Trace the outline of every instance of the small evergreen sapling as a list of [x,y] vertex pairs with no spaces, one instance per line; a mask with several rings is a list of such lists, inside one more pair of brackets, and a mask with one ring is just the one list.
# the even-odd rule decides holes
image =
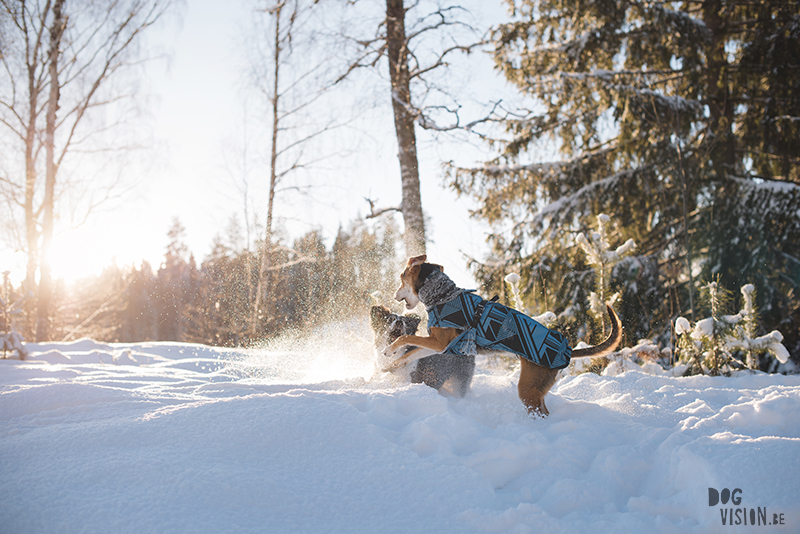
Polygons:
[[505,276],[504,280],[509,286],[512,294],[514,298],[514,307],[517,311],[524,312],[524,306],[520,296],[519,284],[520,278],[519,274],[515,273],[510,273]]
[[[596,290],[590,293],[589,298],[590,311],[599,325],[604,337],[606,336],[604,319],[607,302],[613,305],[619,297],[619,293],[611,294],[610,289],[610,277],[613,267],[634,249],[636,245],[633,239],[629,239],[617,248],[612,250],[608,237],[607,226],[611,218],[605,214],[599,214],[597,218],[598,230],[591,235],[591,241],[581,232],[576,237],[576,241],[587,256],[588,262],[594,266],[596,281]],[[589,371],[601,373],[608,364],[608,357],[592,359],[589,365]],[[620,360],[617,363],[620,370],[624,371],[627,363]]]
[[[517,311],[528,314],[521,299],[519,286],[520,278],[519,274],[515,273],[510,273],[505,276],[504,281],[509,285],[514,301],[514,307]],[[547,311],[542,314],[537,316],[530,316],[536,321],[548,328],[554,328],[556,324],[557,318],[555,314],[551,311]]]
[[769,353],[782,363],[788,363],[789,353],[782,343],[783,337],[779,331],[773,331],[765,335],[756,337],[756,331],[758,320],[758,314],[754,304],[755,296],[755,287],[750,283],[741,288],[744,306],[737,315],[725,317],[727,321],[734,325],[734,335],[728,341],[728,345],[731,350],[740,350],[745,354],[747,367],[751,369],[758,369],[759,354]]
[[711,375],[728,374],[735,368],[740,368],[744,366],[733,356],[737,353],[743,354],[748,369],[758,369],[758,354],[769,352],[782,363],[787,363],[789,356],[788,352],[782,344],[783,337],[780,332],[774,331],[759,337],[755,337],[758,315],[754,305],[755,287],[750,283],[741,288],[744,306],[737,315],[728,315],[724,313],[731,299],[730,292],[723,288],[716,282],[711,282],[702,288],[701,296],[711,307],[711,317],[700,320],[692,327],[689,321],[682,316],[675,321],[675,330],[679,337],[677,350],[681,361],[689,365],[689,373],[704,373],[707,369]]
[[619,292],[611,296],[609,286],[611,269],[636,247],[634,239],[630,239],[615,249],[611,250],[605,225],[610,221],[610,217],[601,213],[597,217],[598,225],[598,231],[592,234],[590,242],[583,233],[579,233],[576,238],[576,242],[586,254],[589,263],[595,266],[596,280],[596,290],[590,294],[590,308],[591,312],[602,327],[605,335],[603,319],[605,312],[605,302],[613,304],[619,297]]

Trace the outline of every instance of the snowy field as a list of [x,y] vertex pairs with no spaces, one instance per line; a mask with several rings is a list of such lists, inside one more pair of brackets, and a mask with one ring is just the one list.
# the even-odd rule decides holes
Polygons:
[[[374,373],[374,356],[364,326],[357,334],[324,334],[301,345],[288,343],[258,350],[238,351],[183,344],[155,343],[106,345],[87,340],[66,344],[30,344],[32,355],[25,361],[0,360],[0,533],[104,533],[495,533],[800,532],[800,376],[744,375],[728,378],[656,376],[635,370],[614,376],[583,375],[561,379],[548,397],[549,419],[529,419],[517,398],[515,373],[480,359],[470,393],[463,399],[447,398],[422,385],[408,385]],[[710,487],[719,494],[719,503],[709,507]]]

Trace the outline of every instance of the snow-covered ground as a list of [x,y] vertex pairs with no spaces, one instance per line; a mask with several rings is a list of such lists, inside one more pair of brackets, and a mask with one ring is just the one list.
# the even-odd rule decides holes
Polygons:
[[[74,343],[29,345],[32,354],[27,361],[0,360],[0,532],[5,533],[334,533],[606,532],[610,533],[800,531],[800,376],[744,375],[728,378],[655,376],[635,370],[614,376],[583,375],[561,379],[548,397],[549,419],[530,419],[516,397],[516,373],[481,359],[469,395],[463,399],[447,398],[424,386],[399,383],[385,376],[374,377],[374,358],[364,326],[356,334],[322,333],[315,339],[243,352],[176,343],[100,344],[86,339]],[[711,487],[726,504],[708,505]]]

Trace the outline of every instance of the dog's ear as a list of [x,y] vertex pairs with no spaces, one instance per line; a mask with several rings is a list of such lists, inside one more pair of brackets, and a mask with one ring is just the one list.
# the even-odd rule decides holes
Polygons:
[[370,309],[370,315],[373,326],[380,323],[386,323],[390,314],[389,310],[383,306],[372,306]]
[[444,269],[442,265],[435,264],[431,264],[432,266],[433,267],[441,271],[442,272],[444,272]]
[[407,264],[407,268],[409,268],[423,264],[426,261],[427,257],[425,254],[409,258]]

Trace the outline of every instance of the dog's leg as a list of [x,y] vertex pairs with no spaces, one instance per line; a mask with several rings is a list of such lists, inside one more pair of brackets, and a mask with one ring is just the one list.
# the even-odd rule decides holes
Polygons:
[[545,404],[544,398],[554,384],[558,371],[554,369],[549,369],[531,362],[524,358],[520,358],[521,364],[520,376],[518,384],[518,393],[519,397],[531,415],[537,415],[546,416],[550,414]]
[[[430,335],[426,337],[414,335],[402,335],[383,351],[386,356],[397,358],[389,367],[395,368],[433,354],[438,354],[443,352],[449,344],[457,336],[458,331],[452,328],[439,328],[435,327],[430,329]],[[409,345],[417,348],[408,351],[398,357]]]
[[431,328],[429,336],[405,335],[401,336],[384,350],[384,354],[388,356],[396,356],[406,346],[411,346],[429,349],[437,353],[443,352],[449,344],[457,335],[457,331],[452,328],[435,328]]
[[402,356],[393,361],[382,369],[383,372],[388,372],[396,370],[403,366],[414,362],[423,358],[437,354],[439,354],[439,352],[423,347],[415,347],[409,350]]

